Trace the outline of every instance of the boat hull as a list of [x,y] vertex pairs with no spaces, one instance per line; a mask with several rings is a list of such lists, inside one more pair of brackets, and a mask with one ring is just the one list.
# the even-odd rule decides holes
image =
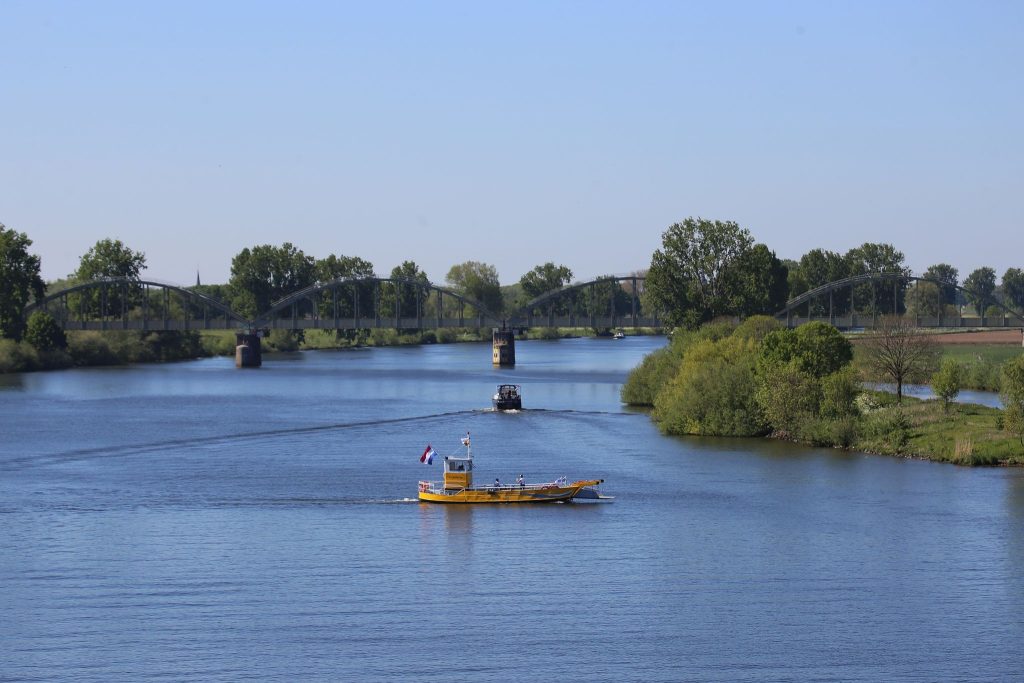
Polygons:
[[496,398],[491,401],[496,410],[521,410],[522,406],[520,398],[510,399],[500,399]]
[[473,504],[546,503],[570,501],[580,493],[584,488],[600,484],[602,480],[576,481],[565,486],[547,485],[488,487],[477,487],[447,492],[436,489],[424,490],[422,486],[419,495],[419,501],[446,504]]

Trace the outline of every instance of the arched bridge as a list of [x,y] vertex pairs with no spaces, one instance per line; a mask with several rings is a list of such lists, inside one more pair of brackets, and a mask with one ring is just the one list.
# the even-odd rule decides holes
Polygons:
[[117,330],[284,329],[293,330],[316,329],[347,330],[382,328],[405,330],[448,328],[481,328],[505,325],[520,328],[539,326],[587,326],[598,328],[660,326],[657,316],[644,313],[640,298],[644,276],[605,277],[567,286],[538,297],[506,316],[489,311],[483,304],[461,294],[417,278],[362,276],[341,278],[305,288],[272,303],[268,309],[251,319],[234,311],[228,304],[199,292],[158,281],[123,278],[104,278],[82,283],[54,293],[26,308],[26,315],[35,310],[46,310],[67,330]]
[[349,330],[374,328],[415,329],[455,327],[485,327],[496,319],[482,304],[460,294],[419,279],[399,277],[383,278],[375,276],[341,277],[326,283],[319,283],[284,297],[250,323],[252,328],[291,329],[334,329]]
[[35,310],[43,310],[51,314],[64,329],[85,330],[144,330],[160,331],[202,329],[232,329],[247,326],[250,321],[236,313],[226,304],[214,298],[177,286],[157,281],[112,277],[99,279],[75,285],[49,295],[26,308],[26,316]]
[[645,310],[642,301],[642,289],[646,277],[639,275],[601,277],[594,280],[572,284],[540,295],[513,312],[507,318],[508,325],[514,327],[589,327],[597,329],[609,329],[617,327],[660,327],[661,323],[657,314]]
[[[787,326],[794,327],[817,319],[843,329],[875,327],[882,316],[899,315],[913,318],[916,326],[925,328],[986,327],[1016,327],[1024,325],[1024,317],[990,295],[985,296],[957,284],[932,278],[897,272],[877,272],[858,275],[823,284],[789,300],[783,309],[775,314],[776,318],[785,319]],[[980,310],[969,316],[962,315],[964,301],[978,302]]]

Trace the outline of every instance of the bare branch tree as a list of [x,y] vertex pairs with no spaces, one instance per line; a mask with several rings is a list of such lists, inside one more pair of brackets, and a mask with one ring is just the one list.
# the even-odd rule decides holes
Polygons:
[[923,380],[936,370],[942,352],[932,336],[922,331],[906,318],[888,316],[881,319],[879,327],[863,341],[871,367],[879,378],[895,383],[898,402],[902,402],[903,383]]

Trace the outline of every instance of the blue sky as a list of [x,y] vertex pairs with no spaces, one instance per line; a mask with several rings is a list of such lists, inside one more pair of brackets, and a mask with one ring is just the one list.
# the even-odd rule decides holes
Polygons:
[[917,272],[936,262],[951,262],[965,275],[978,266],[1024,267],[1024,2],[611,3],[583,2],[454,3],[0,2],[0,221],[31,236],[47,279],[65,276],[96,239],[113,236],[146,253],[152,278],[188,284],[199,267],[205,282],[226,282],[232,256],[245,246],[290,241],[311,255],[356,254],[373,262],[379,274],[410,258],[440,282],[450,266],[470,259],[492,263],[507,284],[544,260],[564,264],[581,277],[643,269],[668,225],[690,215],[738,222],[783,257],[795,258],[815,247],[845,251],[865,241],[892,241]]

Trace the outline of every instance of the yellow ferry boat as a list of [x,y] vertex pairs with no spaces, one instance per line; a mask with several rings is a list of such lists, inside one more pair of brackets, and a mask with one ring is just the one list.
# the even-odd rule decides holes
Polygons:
[[[603,483],[603,479],[580,480],[569,483],[563,479],[552,482],[536,484],[526,484],[521,478],[514,484],[502,484],[496,479],[493,485],[473,486],[473,462],[469,434],[462,441],[466,448],[465,457],[445,456],[443,460],[444,469],[443,482],[420,481],[418,497],[420,501],[439,503],[462,504],[501,503],[534,503],[567,502],[576,498],[609,501],[611,497],[602,495],[594,488]],[[420,461],[428,463],[432,460],[433,450],[429,445]],[[428,452],[431,457],[427,459]]]

